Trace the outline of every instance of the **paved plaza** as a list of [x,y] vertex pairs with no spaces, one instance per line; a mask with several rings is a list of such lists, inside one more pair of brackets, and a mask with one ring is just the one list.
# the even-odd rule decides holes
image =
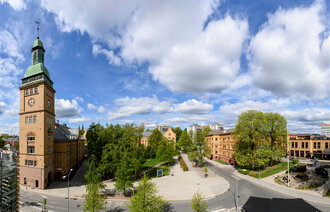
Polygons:
[[[192,167],[192,163],[188,160],[187,155],[183,154],[184,159],[190,170],[186,172],[184,172],[176,158],[176,164],[171,168],[171,174],[167,176],[157,178],[153,178],[152,181],[156,183],[158,187],[159,193],[161,195],[167,200],[173,201],[180,200],[187,200],[192,199],[194,193],[198,191],[202,192],[207,199],[215,197],[227,191],[229,187],[229,183],[221,177],[220,177],[210,170],[209,170],[207,178],[202,171],[202,168],[196,167]],[[52,182],[51,188],[44,190],[34,189],[21,185],[21,189],[28,191],[36,192],[40,194],[44,194],[62,197],[67,195],[68,190],[67,187],[67,182]],[[79,182],[76,184],[75,178],[80,178],[83,173],[82,171],[78,170],[77,174],[70,182],[70,198],[83,198],[86,191],[84,185],[80,185]],[[106,189],[114,188],[114,182],[110,181],[105,181]],[[134,182],[134,187],[138,186],[138,182]]]

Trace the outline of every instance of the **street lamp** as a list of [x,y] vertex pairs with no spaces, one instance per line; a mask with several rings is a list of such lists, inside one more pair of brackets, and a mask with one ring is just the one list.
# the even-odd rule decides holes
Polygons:
[[69,212],[69,186],[70,188],[69,181],[70,175],[73,170],[74,169],[70,169],[68,176],[68,212]]

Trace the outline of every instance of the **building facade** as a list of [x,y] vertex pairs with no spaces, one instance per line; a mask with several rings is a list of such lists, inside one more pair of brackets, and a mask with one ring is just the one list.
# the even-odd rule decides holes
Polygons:
[[55,91],[48,71],[44,64],[44,54],[45,52],[42,41],[38,38],[34,43],[31,51],[32,53],[32,65],[27,69],[21,84],[20,91],[19,135],[20,139],[19,145],[20,177],[21,184],[33,187],[44,189],[54,178],[54,148],[55,112],[54,114]]
[[[163,135],[168,141],[174,141],[175,145],[176,143],[176,135],[173,131],[171,127],[163,125],[158,125],[157,128]],[[152,133],[153,132],[143,132],[142,135],[141,139],[141,143],[146,147],[148,146],[148,142],[149,138]]]
[[323,135],[329,137],[330,137],[330,124],[324,124],[322,125],[321,126],[321,135]]
[[19,156],[20,184],[37,188],[44,189],[48,186],[50,182],[54,180],[55,176],[59,178],[68,174],[69,170],[78,166],[85,154],[85,145],[79,129],[72,129],[55,122],[55,91],[48,71],[44,64],[44,55],[45,51],[41,41],[38,37],[32,48],[32,65],[26,71],[20,87],[19,139]]
[[300,158],[316,158],[329,160],[330,158],[330,138],[322,135],[312,134],[290,134],[288,135],[289,143],[289,154],[291,157]]
[[203,131],[203,127],[201,127],[201,126],[197,124],[194,124],[192,125],[187,128],[187,131],[188,133],[193,132],[191,133],[196,134],[198,132],[202,132]]
[[230,132],[218,131],[211,131],[205,135],[205,141],[207,144],[210,150],[210,158],[213,160],[221,160],[230,163],[234,163],[234,150],[236,142],[233,138],[233,136]]

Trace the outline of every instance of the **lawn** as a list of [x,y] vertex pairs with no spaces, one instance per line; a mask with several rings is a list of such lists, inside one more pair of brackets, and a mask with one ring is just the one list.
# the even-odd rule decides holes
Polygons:
[[[259,172],[260,174],[260,178],[264,178],[275,174],[285,170],[287,169],[287,162],[282,162],[273,166],[266,167],[264,170],[260,170],[260,172],[256,170],[252,170],[247,174],[250,176],[257,178],[259,178]],[[290,161],[290,167],[294,166],[293,165]]]
[[153,178],[157,177],[157,170],[162,169],[163,169],[163,176],[169,175],[170,169],[170,167],[166,166],[160,166],[160,167],[152,169],[151,171],[147,173],[147,175],[149,178]]
[[216,162],[223,164],[228,165],[228,163],[219,159],[215,161],[218,161]]
[[143,168],[147,168],[152,167],[162,162],[160,161],[159,160],[155,158],[150,158],[152,159],[148,159],[143,165]]

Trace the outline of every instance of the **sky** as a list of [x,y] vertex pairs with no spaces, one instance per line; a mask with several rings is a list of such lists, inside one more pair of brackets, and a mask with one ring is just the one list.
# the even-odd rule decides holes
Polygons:
[[248,110],[279,113],[287,119],[289,131],[299,133],[320,133],[320,125],[330,123],[330,106],[329,102],[330,84],[330,21],[329,1],[321,0],[297,0],[293,1],[281,0],[224,0],[220,1],[210,0],[146,0],[142,1],[130,0],[103,0],[91,1],[79,0],[45,1],[29,0],[0,0],[0,133],[18,134],[19,86],[26,70],[31,64],[31,49],[37,34],[35,20],[40,21],[40,36],[45,48],[45,65],[49,71],[56,91],[55,98],[56,119],[73,127],[84,125],[86,129],[92,122],[119,124],[133,123],[137,125],[143,124],[149,129],[161,124],[184,128],[194,123],[203,125],[219,123],[226,128],[234,128],[239,114]]

